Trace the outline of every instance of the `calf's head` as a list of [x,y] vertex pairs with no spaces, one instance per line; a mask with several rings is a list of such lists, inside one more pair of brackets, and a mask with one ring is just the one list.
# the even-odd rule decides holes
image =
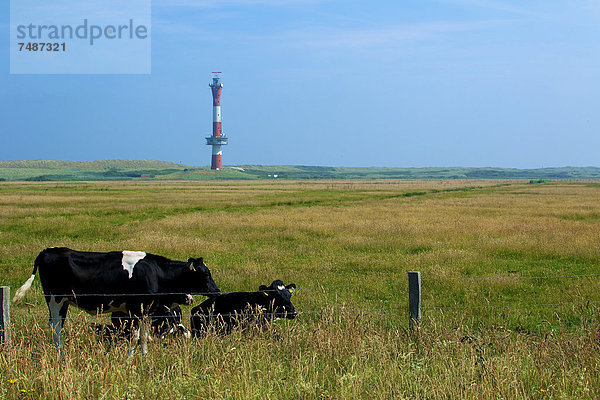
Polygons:
[[285,286],[281,280],[276,280],[268,287],[262,284],[259,288],[259,291],[266,297],[269,302],[269,307],[268,312],[273,314],[276,317],[283,317],[291,319],[295,318],[298,314],[295,309],[291,301],[291,297],[296,288],[294,283]]
[[189,258],[188,262],[189,272],[185,277],[186,281],[186,286],[193,288],[193,292],[202,294],[210,297],[219,295],[220,291],[212,277],[210,271],[203,261],[202,257],[198,258]]

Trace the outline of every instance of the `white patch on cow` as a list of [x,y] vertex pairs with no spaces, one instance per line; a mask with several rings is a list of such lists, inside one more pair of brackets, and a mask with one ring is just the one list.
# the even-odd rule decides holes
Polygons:
[[277,286],[277,289],[281,291],[282,291],[286,288],[285,287],[284,285],[281,285]]
[[122,265],[124,270],[128,272],[130,280],[133,274],[133,270],[137,262],[142,259],[146,256],[146,252],[134,251],[122,251],[123,256],[122,259]]

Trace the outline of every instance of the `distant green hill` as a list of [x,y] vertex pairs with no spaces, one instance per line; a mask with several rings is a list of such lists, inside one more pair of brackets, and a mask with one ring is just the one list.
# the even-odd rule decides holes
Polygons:
[[96,170],[109,168],[126,169],[137,169],[135,168],[150,169],[181,168],[185,168],[186,165],[169,162],[153,160],[131,160],[116,159],[112,160],[76,161],[52,160],[28,160],[0,161],[0,168],[22,168],[45,169],[76,168],[74,169]]
[[442,179],[528,179],[532,180],[549,179],[600,179],[600,167],[568,167],[533,169],[442,167],[420,168],[347,167],[295,166],[274,166],[252,165],[225,166],[223,171],[212,171],[207,167],[192,167],[181,164],[152,160],[107,160],[85,161],[28,160],[0,161],[0,180],[49,181],[116,180],[216,180],[237,179],[246,180],[269,179]]
[[594,167],[573,167],[530,169],[492,168],[440,167],[418,168],[353,167],[288,166],[277,166],[241,165],[237,168],[243,168],[245,173],[260,176],[277,174],[277,178],[292,179],[600,179],[600,168]]

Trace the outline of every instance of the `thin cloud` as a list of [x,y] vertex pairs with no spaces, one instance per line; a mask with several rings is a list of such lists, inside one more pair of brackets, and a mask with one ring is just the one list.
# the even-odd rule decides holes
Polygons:
[[[406,43],[424,41],[447,37],[453,34],[463,32],[490,29],[499,25],[512,22],[512,20],[487,20],[485,21],[461,22],[449,22],[445,21],[414,24],[406,24],[374,28],[343,28],[316,26],[308,26],[302,29],[277,31],[266,33],[259,33],[243,31],[236,31],[220,32],[220,38],[224,40],[278,44],[285,43],[286,46],[298,46],[318,48],[334,48],[347,49],[372,48],[400,43]],[[210,32],[206,32],[202,26],[197,24],[192,25],[180,23],[176,24],[166,19],[154,18],[153,23],[153,30],[169,34],[186,34],[196,38],[211,37]]]
[[164,7],[175,8],[179,7],[204,9],[215,8],[244,7],[266,6],[273,7],[280,7],[300,5],[304,5],[312,3],[322,2],[326,0],[154,0],[152,4],[155,7]]
[[568,2],[554,1],[544,1],[540,0],[536,1],[509,2],[501,0],[436,0],[443,3],[466,7],[486,9],[528,18],[551,21],[564,19],[568,15],[577,15],[584,11],[600,11],[600,6],[597,0],[572,0]]
[[335,47],[365,47],[387,45],[392,43],[418,41],[432,39],[456,32],[487,29],[511,21],[505,20],[491,20],[487,21],[467,22],[435,22],[416,24],[410,24],[379,28],[365,29],[346,29],[318,28],[307,31],[299,31],[288,34],[294,38],[298,41],[310,46]]
[[442,2],[467,6],[490,9],[498,11],[503,11],[514,14],[523,15],[535,15],[530,10],[522,7],[517,7],[502,1],[496,0],[441,0]]

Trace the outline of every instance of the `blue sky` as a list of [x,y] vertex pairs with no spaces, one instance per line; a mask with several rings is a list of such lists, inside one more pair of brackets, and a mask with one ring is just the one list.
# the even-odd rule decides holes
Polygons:
[[231,143],[223,149],[223,165],[252,164],[291,164],[298,165],[415,167],[436,166],[485,166],[531,168],[558,166],[600,166],[600,1],[585,0],[553,1],[464,0],[366,1],[344,0],[153,0],[152,5],[152,74],[144,75],[9,75],[9,7],[6,2],[0,9],[0,159],[158,159],[198,166],[210,165],[210,147],[204,144],[212,126],[211,71],[223,71],[222,117],[224,130]]

